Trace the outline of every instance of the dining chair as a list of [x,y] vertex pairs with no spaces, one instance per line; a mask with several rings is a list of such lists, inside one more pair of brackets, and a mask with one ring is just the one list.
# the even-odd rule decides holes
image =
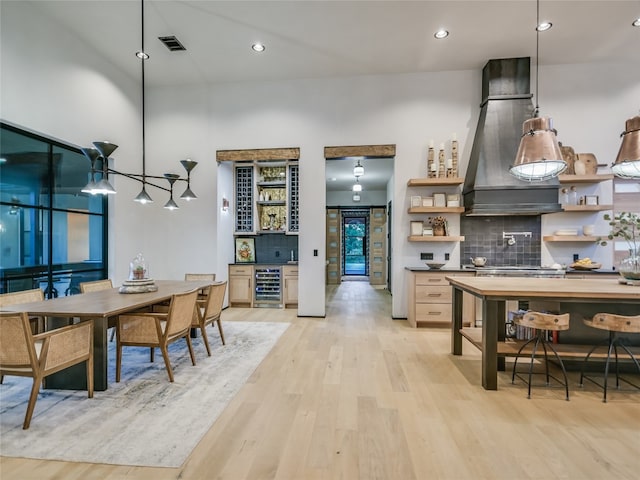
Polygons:
[[225,344],[225,340],[220,318],[227,285],[227,281],[214,283],[210,286],[207,297],[197,301],[197,307],[193,319],[192,327],[199,327],[202,334],[203,341],[207,351],[208,356],[211,356],[210,346],[206,332],[206,326],[210,324],[217,323],[217,324],[223,346]]
[[[216,274],[214,273],[211,274],[207,273],[185,273],[184,280],[187,281],[210,281],[211,283],[215,282]],[[201,289],[199,293],[199,300],[205,299],[208,292],[208,288]]]
[[[42,301],[45,299],[43,291],[39,288],[27,290],[0,294],[0,307],[9,306],[32,302]],[[44,332],[46,328],[45,318],[40,316],[34,316],[29,318],[32,330],[32,333],[36,334]]]
[[[100,280],[82,282],[79,284],[80,292],[83,293],[87,293],[96,291],[107,290],[113,288],[112,279],[102,279]],[[115,335],[116,317],[111,317],[107,320],[108,326],[107,328],[113,328],[110,337],[110,341],[114,340]]]
[[79,285],[81,293],[85,293],[103,290],[114,288],[111,279],[103,279],[101,280],[91,281],[85,282],[81,282]]
[[[516,376],[526,382],[528,386],[528,394],[527,398],[531,398],[532,376],[537,373],[533,371],[533,368],[536,356],[540,354],[539,347],[543,350],[542,355],[544,362],[544,372],[539,373],[546,376],[546,385],[550,386],[550,379],[553,379],[565,387],[566,396],[566,400],[569,400],[569,392],[568,381],[565,366],[553,345],[548,339],[549,331],[561,331],[568,330],[570,317],[569,313],[563,314],[552,314],[530,311],[521,316],[514,318],[514,323],[526,327],[533,329],[534,334],[532,338],[527,341],[521,346],[516,355],[513,367],[512,376],[512,383],[515,383]],[[564,379],[564,383],[549,373],[549,359],[548,350],[551,350],[562,370]],[[526,356],[530,357],[530,362],[528,370],[528,380],[524,379],[521,372],[517,372],[517,365],[518,359],[522,356]],[[526,347],[533,344],[531,352],[522,353]]]
[[[625,339],[621,337],[621,334],[636,334],[640,333],[640,315],[632,316],[626,316],[607,313],[597,313],[591,318],[584,318],[584,323],[590,327],[609,332],[608,340],[604,344],[594,346],[588,353],[583,362],[579,385],[583,386],[584,378],[603,388],[603,402],[607,402],[608,376],[612,353],[614,354],[614,359],[616,379],[616,388],[620,389],[620,380],[632,386],[640,389],[640,385],[635,384],[620,376],[618,346],[626,353],[634,364],[640,374],[640,363],[625,343]],[[606,346],[607,350],[603,379],[603,385],[596,381],[592,375],[586,375],[585,370],[588,362],[594,352],[600,346]]]
[[173,373],[168,352],[168,345],[184,337],[191,357],[192,365],[196,365],[192,344],[189,336],[197,301],[198,288],[190,291],[173,295],[167,312],[143,312],[118,316],[116,331],[117,352],[116,361],[116,382],[120,382],[122,357],[122,348],[126,346],[151,347],[150,361],[154,361],[154,348],[160,348],[163,356],[170,382],[174,381]]
[[86,368],[88,397],[92,399],[94,390],[93,351],[93,321],[84,321],[74,325],[66,326],[35,335],[32,334],[28,316],[25,312],[2,312],[0,316],[0,383],[2,383],[5,375],[31,377],[33,382],[22,429],[29,429],[40,387],[45,377],[74,365],[85,362]]

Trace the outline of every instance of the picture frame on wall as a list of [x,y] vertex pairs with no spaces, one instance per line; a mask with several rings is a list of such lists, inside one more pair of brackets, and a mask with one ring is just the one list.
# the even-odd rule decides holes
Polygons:
[[255,246],[255,238],[235,238],[235,259],[236,263],[256,263]]

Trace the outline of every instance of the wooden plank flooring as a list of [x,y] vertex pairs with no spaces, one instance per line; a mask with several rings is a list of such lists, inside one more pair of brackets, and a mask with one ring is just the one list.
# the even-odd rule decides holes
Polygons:
[[640,392],[610,391],[608,404],[602,403],[602,391],[592,384],[579,389],[575,372],[571,374],[571,401],[565,401],[562,389],[534,388],[531,400],[526,400],[526,385],[510,383],[510,374],[499,373],[499,391],[482,390],[479,350],[465,341],[463,357],[451,356],[449,329],[413,329],[403,320],[391,320],[389,294],[362,282],[346,282],[327,291],[327,318],[297,318],[294,310],[232,308],[224,311],[223,321],[287,321],[293,323],[180,469],[83,464],[0,457],[1,480],[23,479],[145,479],[162,480],[175,479],[390,480],[433,479],[636,479],[640,470]]

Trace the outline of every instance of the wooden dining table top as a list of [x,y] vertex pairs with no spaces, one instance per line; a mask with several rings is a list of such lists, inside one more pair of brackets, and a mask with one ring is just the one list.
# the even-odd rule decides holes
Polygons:
[[640,286],[633,286],[619,283],[618,279],[612,278],[577,279],[573,278],[505,277],[445,277],[451,285],[478,296],[489,297],[522,298],[584,299],[613,300],[640,302]]
[[37,316],[95,318],[115,316],[130,311],[134,308],[138,308],[162,302],[170,299],[173,294],[204,288],[210,285],[210,281],[190,281],[156,280],[157,291],[142,293],[119,293],[119,287],[109,289],[62,297],[41,301],[2,307],[2,311],[25,312],[31,315]]

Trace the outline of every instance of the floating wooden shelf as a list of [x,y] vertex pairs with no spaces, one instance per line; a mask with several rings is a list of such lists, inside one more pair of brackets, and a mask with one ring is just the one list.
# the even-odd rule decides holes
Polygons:
[[432,236],[428,235],[426,236],[409,236],[407,241],[414,242],[451,242],[464,241],[466,237],[462,236]]
[[408,214],[432,213],[461,213],[465,211],[465,207],[412,207],[408,209]]
[[613,209],[613,205],[562,205],[563,210],[566,212],[590,212],[611,210]]
[[460,185],[464,183],[464,179],[459,177],[452,177],[448,178],[421,178],[409,179],[406,186],[413,187],[418,187],[441,186],[455,186]]
[[584,242],[593,243],[597,241],[601,238],[606,236],[605,234],[601,237],[596,236],[574,235],[550,235],[548,236],[543,236],[543,241],[548,242]]
[[613,174],[599,174],[577,175],[572,175],[562,174],[558,176],[559,184],[572,184],[597,183],[602,182],[613,179]]

